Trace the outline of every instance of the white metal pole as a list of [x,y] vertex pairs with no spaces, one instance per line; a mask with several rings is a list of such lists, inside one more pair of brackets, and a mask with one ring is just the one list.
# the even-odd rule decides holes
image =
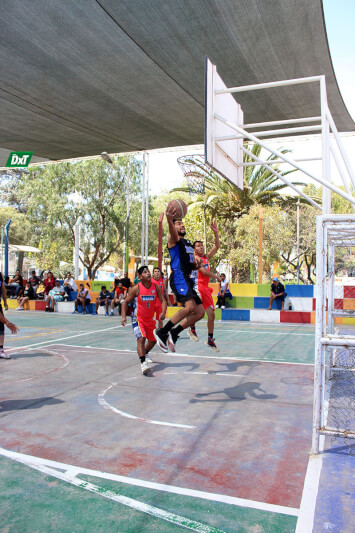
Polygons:
[[75,239],[74,257],[74,261],[75,279],[79,279],[79,262],[80,234],[80,229],[82,218],[83,217],[79,216],[76,223],[74,227]]
[[339,134],[337,129],[333,118],[328,107],[325,111],[330,126],[337,144],[340,152],[343,158],[344,163],[346,167],[353,186],[355,189],[355,174],[350,163],[350,161],[344,148]]
[[323,384],[322,380],[323,368],[323,355],[324,349],[321,343],[321,337],[324,336],[323,313],[323,296],[325,284],[324,261],[323,261],[325,252],[324,247],[325,234],[322,216],[317,216],[317,238],[316,273],[317,277],[316,284],[316,318],[315,341],[315,354],[314,377],[314,396],[313,419],[312,446],[312,454],[319,454],[319,439],[320,435],[322,403],[323,391]]
[[319,82],[323,76],[314,76],[312,77],[308,77],[286,80],[265,83],[229,88],[216,90],[215,93],[216,95],[221,94],[241,92],[269,88],[273,87],[293,85],[306,83]]
[[149,220],[149,155],[150,154],[146,153],[146,179],[145,200],[145,260],[145,264],[148,264],[148,242]]
[[[328,325],[327,334],[334,334],[334,294],[335,272],[335,252],[334,245],[329,245],[328,260]],[[333,363],[333,358],[329,354],[330,350],[327,350],[326,367],[326,376],[329,380],[331,373],[331,366]],[[335,350],[332,350],[333,355]]]
[[297,286],[299,283],[300,268],[299,253],[299,229],[300,231],[299,224],[299,215],[300,201],[298,197],[297,206]]
[[143,171],[142,192],[142,226],[141,247],[141,265],[145,264],[144,263],[145,247],[145,193],[146,171],[146,154],[144,151],[143,156]]
[[[330,183],[330,133],[329,122],[326,114],[327,106],[327,98],[325,76],[322,76],[320,83],[320,94],[322,125],[322,176],[325,181]],[[323,186],[322,193],[322,208],[323,214],[327,214],[331,213],[331,194],[329,188]]]

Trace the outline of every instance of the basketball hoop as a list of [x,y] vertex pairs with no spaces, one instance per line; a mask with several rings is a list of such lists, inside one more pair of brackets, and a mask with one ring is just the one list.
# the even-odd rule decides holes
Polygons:
[[177,161],[187,181],[190,195],[197,194],[205,194],[205,180],[210,174],[210,169],[205,163],[203,155],[186,155],[178,158]]

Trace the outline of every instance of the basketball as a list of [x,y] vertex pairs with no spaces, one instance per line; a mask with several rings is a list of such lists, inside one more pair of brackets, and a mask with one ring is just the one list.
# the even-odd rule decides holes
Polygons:
[[188,208],[186,204],[183,200],[179,199],[175,199],[170,201],[167,207],[167,209],[171,207],[175,209],[176,213],[176,217],[181,218],[185,217],[186,213],[187,215]]

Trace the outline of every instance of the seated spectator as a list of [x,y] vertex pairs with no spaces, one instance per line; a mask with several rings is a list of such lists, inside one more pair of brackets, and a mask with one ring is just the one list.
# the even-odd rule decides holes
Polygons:
[[119,274],[115,274],[114,276],[114,280],[111,285],[112,292],[113,291],[114,291],[118,285],[120,280],[119,278]]
[[50,291],[55,287],[56,280],[51,271],[48,271],[47,276],[48,277],[44,278],[45,291],[45,295],[48,296]]
[[124,278],[121,280],[124,287],[126,287],[127,291],[131,286],[131,281],[129,277],[128,276],[128,272],[125,272],[124,274]]
[[219,283],[220,287],[220,290],[218,294],[216,309],[220,307],[222,308],[220,309],[225,309],[225,298],[230,295],[229,287],[229,283],[224,273],[220,275],[222,279]]
[[105,304],[105,316],[109,316],[108,312],[108,308],[112,298],[111,293],[107,290],[106,286],[102,286],[100,291],[99,296],[96,300],[96,306],[95,310],[96,314],[97,314],[99,306],[104,306]]
[[75,301],[75,306],[74,310],[72,314],[74,314],[78,313],[78,306],[82,304],[83,310],[83,314],[87,314],[86,310],[86,306],[90,304],[91,300],[91,296],[89,290],[84,288],[84,284],[80,284],[78,293],[77,297]]
[[75,281],[70,272],[68,272],[64,281],[64,282],[63,286],[66,294],[67,295],[69,296],[70,292],[75,291],[77,291],[77,286]]
[[17,269],[15,276],[11,279],[9,284],[10,290],[10,297],[11,299],[15,299],[21,288],[23,288],[23,279],[19,269],[18,271]]
[[65,292],[63,288],[60,284],[60,280],[56,280],[58,281],[55,281],[55,287],[50,290],[48,295],[46,298],[46,307],[45,312],[49,312],[47,311],[54,312],[55,302],[60,302],[64,300],[64,296]]
[[45,292],[45,286],[44,281],[40,281],[40,283],[37,288],[36,291],[36,296],[38,300],[44,300]]
[[40,278],[37,276],[35,271],[34,269],[31,273],[31,277],[28,280],[34,290],[35,295],[36,293],[36,291],[41,282]]
[[15,310],[24,310],[24,305],[27,301],[36,299],[35,298],[35,292],[29,280],[26,284],[24,289],[22,295],[17,297],[18,305],[17,309]]
[[277,299],[281,300],[282,311],[283,309],[284,311],[284,304],[285,298],[287,294],[283,285],[279,280],[277,277],[274,277],[272,281],[274,282],[271,285],[271,292],[269,305],[268,310],[272,310],[272,305],[274,300]]
[[115,289],[114,292],[114,297],[112,301],[111,302],[111,311],[110,313],[112,317],[114,313],[114,308],[118,306],[119,310],[119,315],[121,315],[121,306],[125,298],[127,291],[126,287],[123,287],[122,281],[120,279],[118,285]]

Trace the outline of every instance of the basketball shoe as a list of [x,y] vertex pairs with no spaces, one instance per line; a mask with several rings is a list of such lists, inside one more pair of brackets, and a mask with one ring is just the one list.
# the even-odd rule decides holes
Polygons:
[[193,342],[198,342],[199,340],[198,336],[197,335],[196,330],[194,326],[193,326],[188,329],[188,334],[190,338],[190,340],[195,341]]

